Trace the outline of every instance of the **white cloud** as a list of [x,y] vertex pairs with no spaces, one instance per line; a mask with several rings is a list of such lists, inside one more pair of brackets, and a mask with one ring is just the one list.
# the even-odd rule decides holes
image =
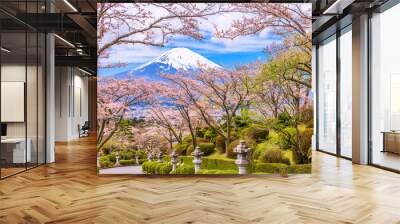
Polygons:
[[126,45],[118,45],[113,47],[108,58],[102,58],[100,59],[102,63],[144,63],[158,56],[168,50],[169,49],[157,47],[141,45],[128,45],[124,44]]
[[[166,44],[166,48],[141,45],[119,45],[112,47],[109,53],[111,55],[107,58],[100,59],[102,63],[144,63],[158,56],[173,47],[185,47],[196,50],[201,53],[211,53],[224,54],[240,52],[252,52],[261,51],[269,44],[276,41],[276,36],[272,33],[270,29],[266,29],[255,35],[241,36],[232,40],[230,39],[217,38],[214,34],[216,26],[220,29],[228,29],[234,20],[241,18],[244,15],[241,13],[226,13],[210,16],[207,20],[201,19],[199,20],[201,33],[207,37],[206,40],[197,41],[185,36],[175,36]],[[150,6],[145,9],[152,12],[155,17],[165,14],[164,10],[154,6]],[[154,35],[156,39],[161,36],[157,31]],[[172,25],[178,22],[176,21],[171,21]],[[136,38],[143,38],[139,35],[134,37]],[[121,27],[122,30],[126,28]],[[104,38],[108,39],[109,37]]]

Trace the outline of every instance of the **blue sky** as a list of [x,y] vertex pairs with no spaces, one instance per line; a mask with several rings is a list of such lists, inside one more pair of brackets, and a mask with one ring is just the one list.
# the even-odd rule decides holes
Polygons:
[[110,75],[131,70],[155,58],[165,52],[176,47],[185,47],[228,69],[232,68],[236,65],[241,65],[253,62],[257,60],[266,61],[267,56],[264,50],[268,44],[280,42],[281,38],[268,30],[264,30],[259,33],[252,35],[238,37],[232,40],[230,39],[218,38],[213,34],[215,25],[225,27],[231,22],[241,15],[218,15],[218,18],[210,19],[214,25],[204,23],[200,25],[200,30],[204,37],[201,41],[185,36],[175,36],[171,37],[164,47],[160,47],[140,45],[121,45],[113,46],[109,52],[110,57],[105,59],[99,59],[101,63],[107,64],[118,63],[125,63],[129,65],[123,67],[108,69],[99,69],[98,71],[100,76]]

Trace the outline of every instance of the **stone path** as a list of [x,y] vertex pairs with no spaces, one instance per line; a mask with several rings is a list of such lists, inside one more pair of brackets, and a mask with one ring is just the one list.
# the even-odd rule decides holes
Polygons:
[[127,166],[123,167],[118,167],[105,169],[101,169],[99,172],[99,174],[143,174],[141,166]]

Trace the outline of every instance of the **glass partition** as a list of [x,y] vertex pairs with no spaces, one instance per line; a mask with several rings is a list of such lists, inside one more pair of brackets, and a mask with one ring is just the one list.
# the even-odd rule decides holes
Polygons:
[[352,37],[351,26],[349,26],[341,31],[340,42],[340,94],[340,155],[349,158],[353,157],[352,156]]
[[27,89],[26,100],[27,108],[26,106],[27,116],[27,149],[30,155],[30,160],[27,164],[28,168],[36,166],[38,161],[38,141],[37,137],[38,131],[38,99],[38,65],[38,47],[37,49],[38,41],[38,37],[37,33],[33,32],[27,32],[27,50],[28,54],[27,69]]
[[331,37],[319,45],[318,50],[318,119],[318,149],[324,151],[331,153],[336,153],[336,36]]
[[372,145],[371,162],[376,165],[395,170],[400,170],[400,102],[399,98],[400,94],[400,66],[398,56],[400,49],[400,33],[393,27],[398,27],[398,21],[400,21],[400,5],[397,5],[382,13],[374,15],[371,19],[372,39],[371,60],[372,60],[371,85],[370,113],[371,127],[371,135]]
[[1,144],[2,178],[25,170],[27,162],[31,162],[31,152],[26,140],[27,129],[26,122],[26,82],[27,68],[26,63],[27,55],[26,40],[26,32],[14,32],[6,33],[2,32],[1,37],[2,54],[1,61],[1,105],[0,109],[1,113],[1,123],[2,129]]
[[[45,163],[45,71],[44,67],[46,58],[45,47],[46,42],[45,35],[34,28],[24,23],[13,17],[13,14],[7,14],[0,11],[0,80],[1,84],[0,111],[1,134],[0,155],[0,178],[4,178],[37,166],[37,165]],[[37,13],[43,10],[44,1],[0,1],[0,7],[3,9],[14,11],[16,16],[23,16],[25,12],[32,13]]]

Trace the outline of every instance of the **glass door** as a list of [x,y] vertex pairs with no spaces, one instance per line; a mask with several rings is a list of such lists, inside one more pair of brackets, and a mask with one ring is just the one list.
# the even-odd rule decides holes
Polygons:
[[348,158],[352,158],[352,29],[351,25],[342,30],[341,29],[340,44],[340,89],[340,127],[340,155]]
[[336,68],[336,34],[319,45],[318,50],[318,98],[317,96],[318,104],[318,150],[324,151],[329,153],[336,154],[336,131],[337,133],[336,124],[336,75],[337,77]]

